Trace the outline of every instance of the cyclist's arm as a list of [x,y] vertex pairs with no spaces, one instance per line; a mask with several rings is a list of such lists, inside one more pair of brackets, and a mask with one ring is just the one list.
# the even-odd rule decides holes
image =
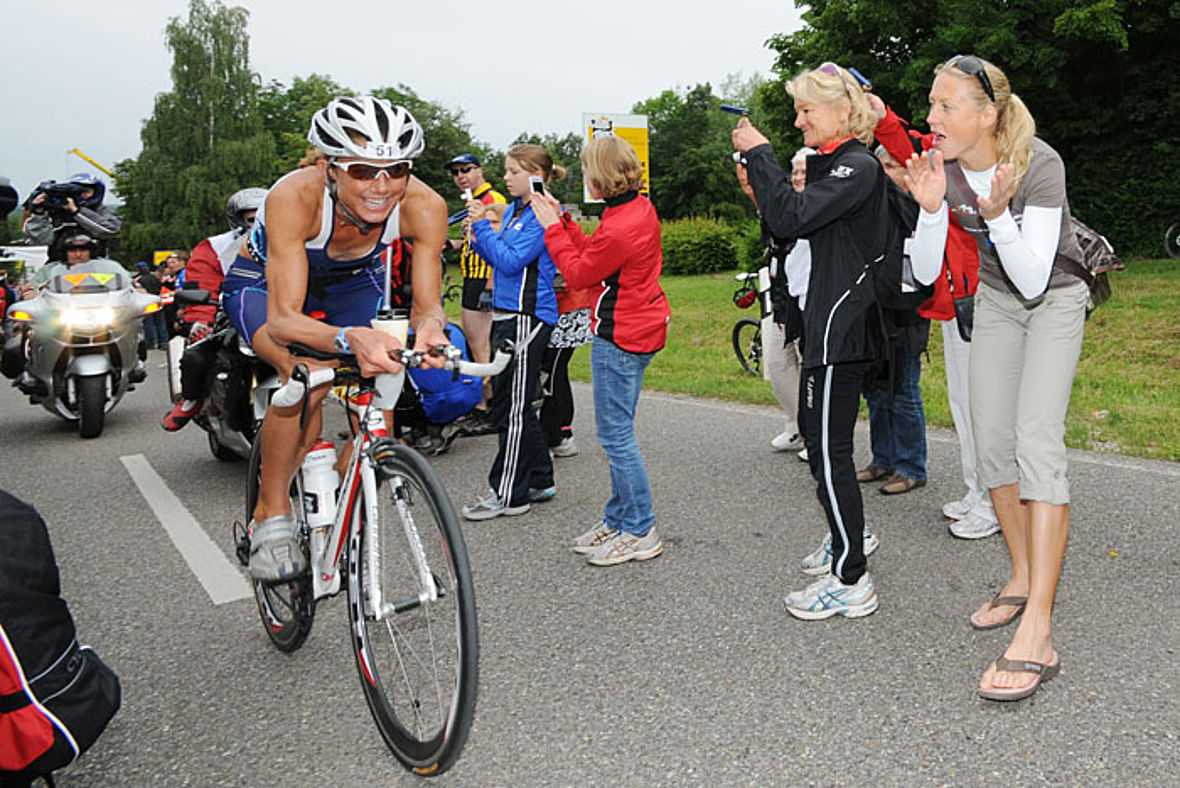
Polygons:
[[[412,177],[400,210],[401,230],[403,237],[414,238],[412,255],[411,276],[413,297],[410,321],[416,335],[415,348],[420,350],[448,342],[445,335],[446,317],[440,298],[442,276],[441,251],[446,239],[447,213],[445,200],[423,183]],[[443,360],[427,356],[423,363],[441,366]]]

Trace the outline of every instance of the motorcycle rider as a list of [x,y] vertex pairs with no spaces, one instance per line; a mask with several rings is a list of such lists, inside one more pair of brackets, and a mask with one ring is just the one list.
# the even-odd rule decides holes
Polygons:
[[[225,310],[241,336],[248,339],[257,353],[287,378],[295,362],[286,347],[295,341],[321,350],[353,353],[364,376],[402,370],[389,354],[403,345],[395,336],[367,327],[379,310],[384,292],[381,252],[398,237],[413,237],[411,325],[415,328],[418,350],[445,343],[446,317],[439,298],[441,287],[440,252],[446,236],[447,204],[433,189],[411,174],[413,160],[424,151],[423,131],[408,111],[383,99],[366,96],[334,98],[313,116],[307,139],[327,155],[325,160],[283,176],[269,191],[244,248],[250,257],[238,256],[222,285]],[[327,386],[312,391],[307,407],[269,408],[262,427],[262,461],[259,497],[250,525],[250,576],[260,580],[289,580],[306,567],[288,494],[291,479],[321,429],[320,408]],[[444,360],[426,356],[425,364],[440,368]],[[327,313],[324,322],[307,316],[312,310]]]
[[[105,256],[105,242],[119,231],[122,219],[112,209],[102,204],[105,193],[105,185],[101,179],[84,172],[72,175],[65,185],[51,182],[40,185],[26,205],[31,212],[24,224],[23,231],[29,243],[48,245],[49,261],[65,261],[64,239],[73,231],[83,231],[96,242],[95,257]],[[50,198],[54,188],[63,185],[78,196],[66,196],[60,205]]]
[[[227,201],[225,213],[230,224],[230,231],[204,239],[193,250],[185,270],[185,285],[217,294],[237,254],[243,236],[252,228],[256,214],[266,195],[266,189],[252,187],[235,192]],[[179,430],[200,413],[210,389],[218,347],[212,342],[198,343],[211,333],[217,308],[217,304],[187,305],[184,319],[188,325],[186,349],[180,360],[181,382],[181,400],[163,417],[162,428],[171,432]]]

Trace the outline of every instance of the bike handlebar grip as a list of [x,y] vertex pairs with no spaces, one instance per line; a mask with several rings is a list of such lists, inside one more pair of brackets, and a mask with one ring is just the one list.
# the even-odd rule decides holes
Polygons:
[[462,374],[480,377],[487,377],[496,375],[503,371],[511,360],[514,348],[511,346],[511,342],[506,342],[510,346],[506,349],[503,344],[497,349],[493,359],[490,363],[482,363],[462,361],[458,363],[457,368]]
[[304,396],[306,390],[311,389],[332,381],[336,371],[331,368],[318,368],[309,373],[307,386],[293,378],[277,390],[272,398],[271,403],[278,407],[290,407],[300,403]]

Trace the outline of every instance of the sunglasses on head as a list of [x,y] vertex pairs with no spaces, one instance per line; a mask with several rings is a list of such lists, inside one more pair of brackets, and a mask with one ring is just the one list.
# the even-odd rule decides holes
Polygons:
[[452,168],[451,171],[452,176],[456,176],[462,173],[464,174],[469,172],[476,168],[474,165],[465,165],[463,166],[457,166]]
[[412,167],[412,161],[403,159],[384,166],[379,166],[359,161],[347,162],[331,161],[332,166],[344,171],[352,178],[358,180],[376,180],[382,173],[391,179],[401,179],[408,175]]
[[840,67],[834,63],[829,61],[820,64],[816,70],[829,75],[837,77],[840,81],[844,89],[847,96],[851,102],[852,98]]
[[943,68],[956,68],[966,74],[977,78],[982,88],[992,103],[996,101],[994,90],[986,71],[985,65],[981,59],[973,55],[955,55],[943,64]]

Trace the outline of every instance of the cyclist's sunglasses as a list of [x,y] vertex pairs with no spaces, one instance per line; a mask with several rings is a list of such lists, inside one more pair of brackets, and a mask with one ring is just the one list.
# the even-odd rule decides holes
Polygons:
[[456,176],[461,173],[465,174],[475,169],[475,165],[468,165],[464,166],[458,166],[451,168],[451,172],[452,176]]
[[363,162],[356,161],[348,162],[341,162],[333,160],[330,165],[346,172],[352,178],[358,180],[376,180],[382,173],[391,179],[400,179],[408,176],[413,164],[410,160],[397,161],[385,166],[377,166]]
[[956,68],[966,74],[977,78],[982,88],[992,103],[996,102],[994,90],[986,71],[985,65],[981,59],[973,55],[955,55],[943,64],[943,68]]
[[820,64],[816,70],[829,75],[837,77],[840,81],[846,93],[851,103],[852,97],[846,82],[843,77],[843,73],[838,65],[829,61]]

